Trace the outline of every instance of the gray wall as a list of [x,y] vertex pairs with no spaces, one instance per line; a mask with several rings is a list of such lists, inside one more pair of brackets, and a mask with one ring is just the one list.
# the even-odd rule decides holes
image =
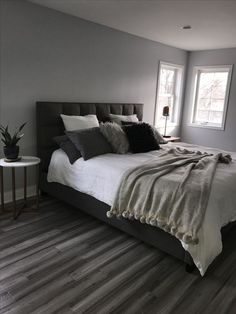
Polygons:
[[[144,121],[153,122],[158,64],[159,60],[186,65],[187,53],[182,50],[147,40],[89,22],[46,8],[24,1],[10,1],[2,0],[1,5],[1,72],[0,119],[3,124],[10,122],[13,127],[27,120],[28,124],[25,130],[25,136],[21,143],[21,154],[35,154],[35,101],[40,100],[88,101],[105,102],[139,102],[144,103]],[[21,186],[21,178],[17,185]]]
[[190,52],[189,57],[188,73],[187,78],[185,100],[183,111],[183,115],[181,133],[182,140],[186,142],[207,146],[219,148],[231,151],[236,151],[236,67],[234,66],[231,83],[227,115],[226,119],[225,130],[216,130],[204,128],[198,128],[189,126],[191,110],[190,97],[191,84],[193,67],[196,66],[226,65],[232,65],[236,64],[236,48],[232,49],[225,49],[204,51]]

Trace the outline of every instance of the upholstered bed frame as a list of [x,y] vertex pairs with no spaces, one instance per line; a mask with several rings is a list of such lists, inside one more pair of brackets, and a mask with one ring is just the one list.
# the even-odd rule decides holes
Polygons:
[[53,137],[64,134],[64,129],[60,114],[73,115],[79,115],[96,114],[99,121],[107,121],[109,113],[126,115],[137,114],[139,120],[142,120],[143,114],[143,104],[90,103],[60,102],[36,102],[37,122],[37,154],[41,159],[40,190],[56,198],[66,202],[83,211],[149,244],[185,262],[188,271],[193,269],[193,262],[191,256],[183,248],[179,240],[158,228],[143,224],[137,221],[121,220],[115,218],[109,219],[105,215],[110,206],[90,196],[58,183],[47,183],[47,173],[48,167],[52,153],[57,147],[53,141]]

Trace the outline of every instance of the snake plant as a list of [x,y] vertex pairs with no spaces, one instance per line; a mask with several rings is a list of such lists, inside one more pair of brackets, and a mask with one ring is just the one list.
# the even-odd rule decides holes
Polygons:
[[22,129],[23,129],[27,122],[25,122],[17,129],[13,135],[12,136],[9,132],[9,129],[8,124],[6,127],[2,126],[0,126],[1,140],[7,148],[8,147],[15,147],[18,142],[24,135],[25,134],[21,133]]

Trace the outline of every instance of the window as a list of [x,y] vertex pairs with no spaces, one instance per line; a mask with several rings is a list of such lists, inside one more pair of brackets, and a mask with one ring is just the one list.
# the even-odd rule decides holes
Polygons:
[[232,70],[232,66],[218,66],[216,67],[195,67],[194,69],[193,88],[192,93],[193,101],[192,99],[193,106],[191,122],[191,125],[195,126],[204,127],[224,129],[225,120],[227,107],[229,90],[231,74]]
[[169,117],[168,126],[174,126],[178,125],[179,121],[180,108],[181,100],[182,84],[183,74],[183,66],[160,62],[159,71],[158,83],[157,96],[157,101],[155,111],[155,120],[154,125],[159,128],[164,127],[165,119],[162,115],[163,107],[169,106]]

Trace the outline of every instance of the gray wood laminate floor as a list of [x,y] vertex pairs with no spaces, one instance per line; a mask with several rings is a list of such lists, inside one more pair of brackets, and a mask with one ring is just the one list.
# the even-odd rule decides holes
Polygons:
[[196,271],[190,274],[185,272],[183,263],[79,211],[63,203],[50,199],[42,199],[39,214],[23,213],[17,221],[12,220],[10,213],[0,214],[0,313],[34,314],[61,313],[186,313],[236,313],[236,230],[231,231],[225,245],[224,252],[202,279]]

